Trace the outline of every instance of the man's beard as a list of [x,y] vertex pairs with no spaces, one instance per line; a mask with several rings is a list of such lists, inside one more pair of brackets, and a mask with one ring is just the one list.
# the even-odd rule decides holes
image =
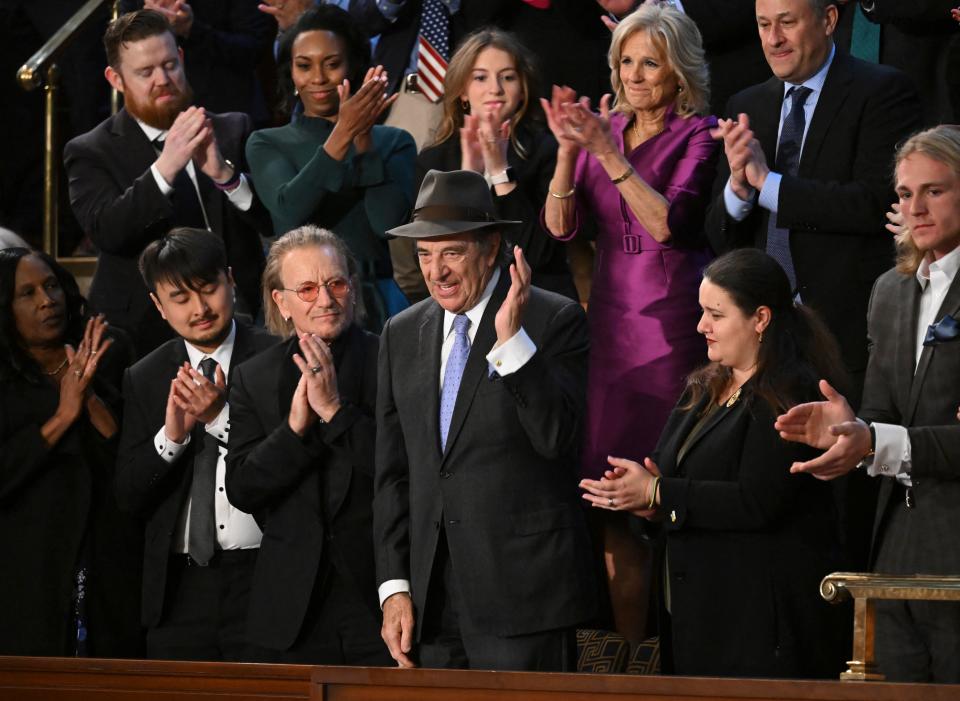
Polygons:
[[[150,97],[145,101],[141,102],[132,98],[132,96],[125,95],[125,108],[132,116],[150,126],[165,131],[170,128],[178,115],[191,104],[193,97],[192,89],[186,81],[182,92],[173,84],[152,91]],[[172,95],[174,99],[163,104],[159,104],[155,101],[163,95]]]

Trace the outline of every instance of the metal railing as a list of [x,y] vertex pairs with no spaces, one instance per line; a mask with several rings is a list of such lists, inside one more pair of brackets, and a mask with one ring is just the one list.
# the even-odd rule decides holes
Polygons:
[[848,663],[848,669],[840,675],[840,680],[855,681],[877,681],[885,679],[876,666],[874,653],[875,635],[875,602],[881,600],[960,601],[960,577],[925,575],[896,575],[849,573],[828,574],[821,582],[820,591],[822,597],[832,603],[838,603],[852,597],[854,604],[853,658]]
[[[22,88],[28,91],[43,87],[45,95],[44,138],[43,249],[51,255],[58,257],[59,231],[59,188],[60,166],[56,113],[59,95],[59,80],[60,72],[56,62],[69,45],[97,16],[97,11],[105,5],[111,6],[111,17],[116,18],[119,13],[119,0],[88,0],[37,52],[36,52],[18,69],[17,78]],[[119,103],[119,97],[115,89],[111,96],[112,111],[116,113]],[[89,259],[72,258],[80,263],[89,262]]]

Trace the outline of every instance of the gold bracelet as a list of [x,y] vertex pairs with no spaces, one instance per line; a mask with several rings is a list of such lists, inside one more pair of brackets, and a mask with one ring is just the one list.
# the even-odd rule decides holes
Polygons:
[[612,184],[617,185],[625,181],[633,175],[635,171],[633,167],[628,165],[627,170],[623,174],[616,178],[611,180]]
[[564,193],[556,193],[552,191],[548,190],[549,195],[557,199],[567,199],[571,197],[575,194],[575,187],[571,187],[571,189]]
[[647,507],[648,511],[654,509],[656,505],[656,500],[657,490],[661,481],[661,476],[656,476],[654,480],[650,501]]

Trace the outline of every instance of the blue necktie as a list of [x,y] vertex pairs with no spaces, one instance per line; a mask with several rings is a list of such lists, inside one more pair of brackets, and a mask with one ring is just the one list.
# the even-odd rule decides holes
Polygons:
[[[802,86],[794,86],[786,93],[791,102],[790,111],[784,119],[777,151],[775,170],[784,175],[797,175],[805,124],[804,105],[812,90]],[[792,290],[796,291],[797,285],[796,275],[790,251],[789,229],[776,227],[776,214],[771,212],[769,217],[766,248],[766,252],[780,264],[788,275]]]
[[470,323],[469,318],[464,314],[458,314],[454,320],[454,330],[455,336],[454,343],[446,363],[440,400],[440,428],[441,447],[444,451],[459,388],[470,350],[470,341],[467,333]]

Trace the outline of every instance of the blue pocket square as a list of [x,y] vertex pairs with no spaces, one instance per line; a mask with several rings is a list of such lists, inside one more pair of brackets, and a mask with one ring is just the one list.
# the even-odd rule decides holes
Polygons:
[[923,346],[930,346],[945,342],[956,340],[960,334],[960,323],[950,315],[945,315],[940,321],[935,324],[929,326],[923,342]]

